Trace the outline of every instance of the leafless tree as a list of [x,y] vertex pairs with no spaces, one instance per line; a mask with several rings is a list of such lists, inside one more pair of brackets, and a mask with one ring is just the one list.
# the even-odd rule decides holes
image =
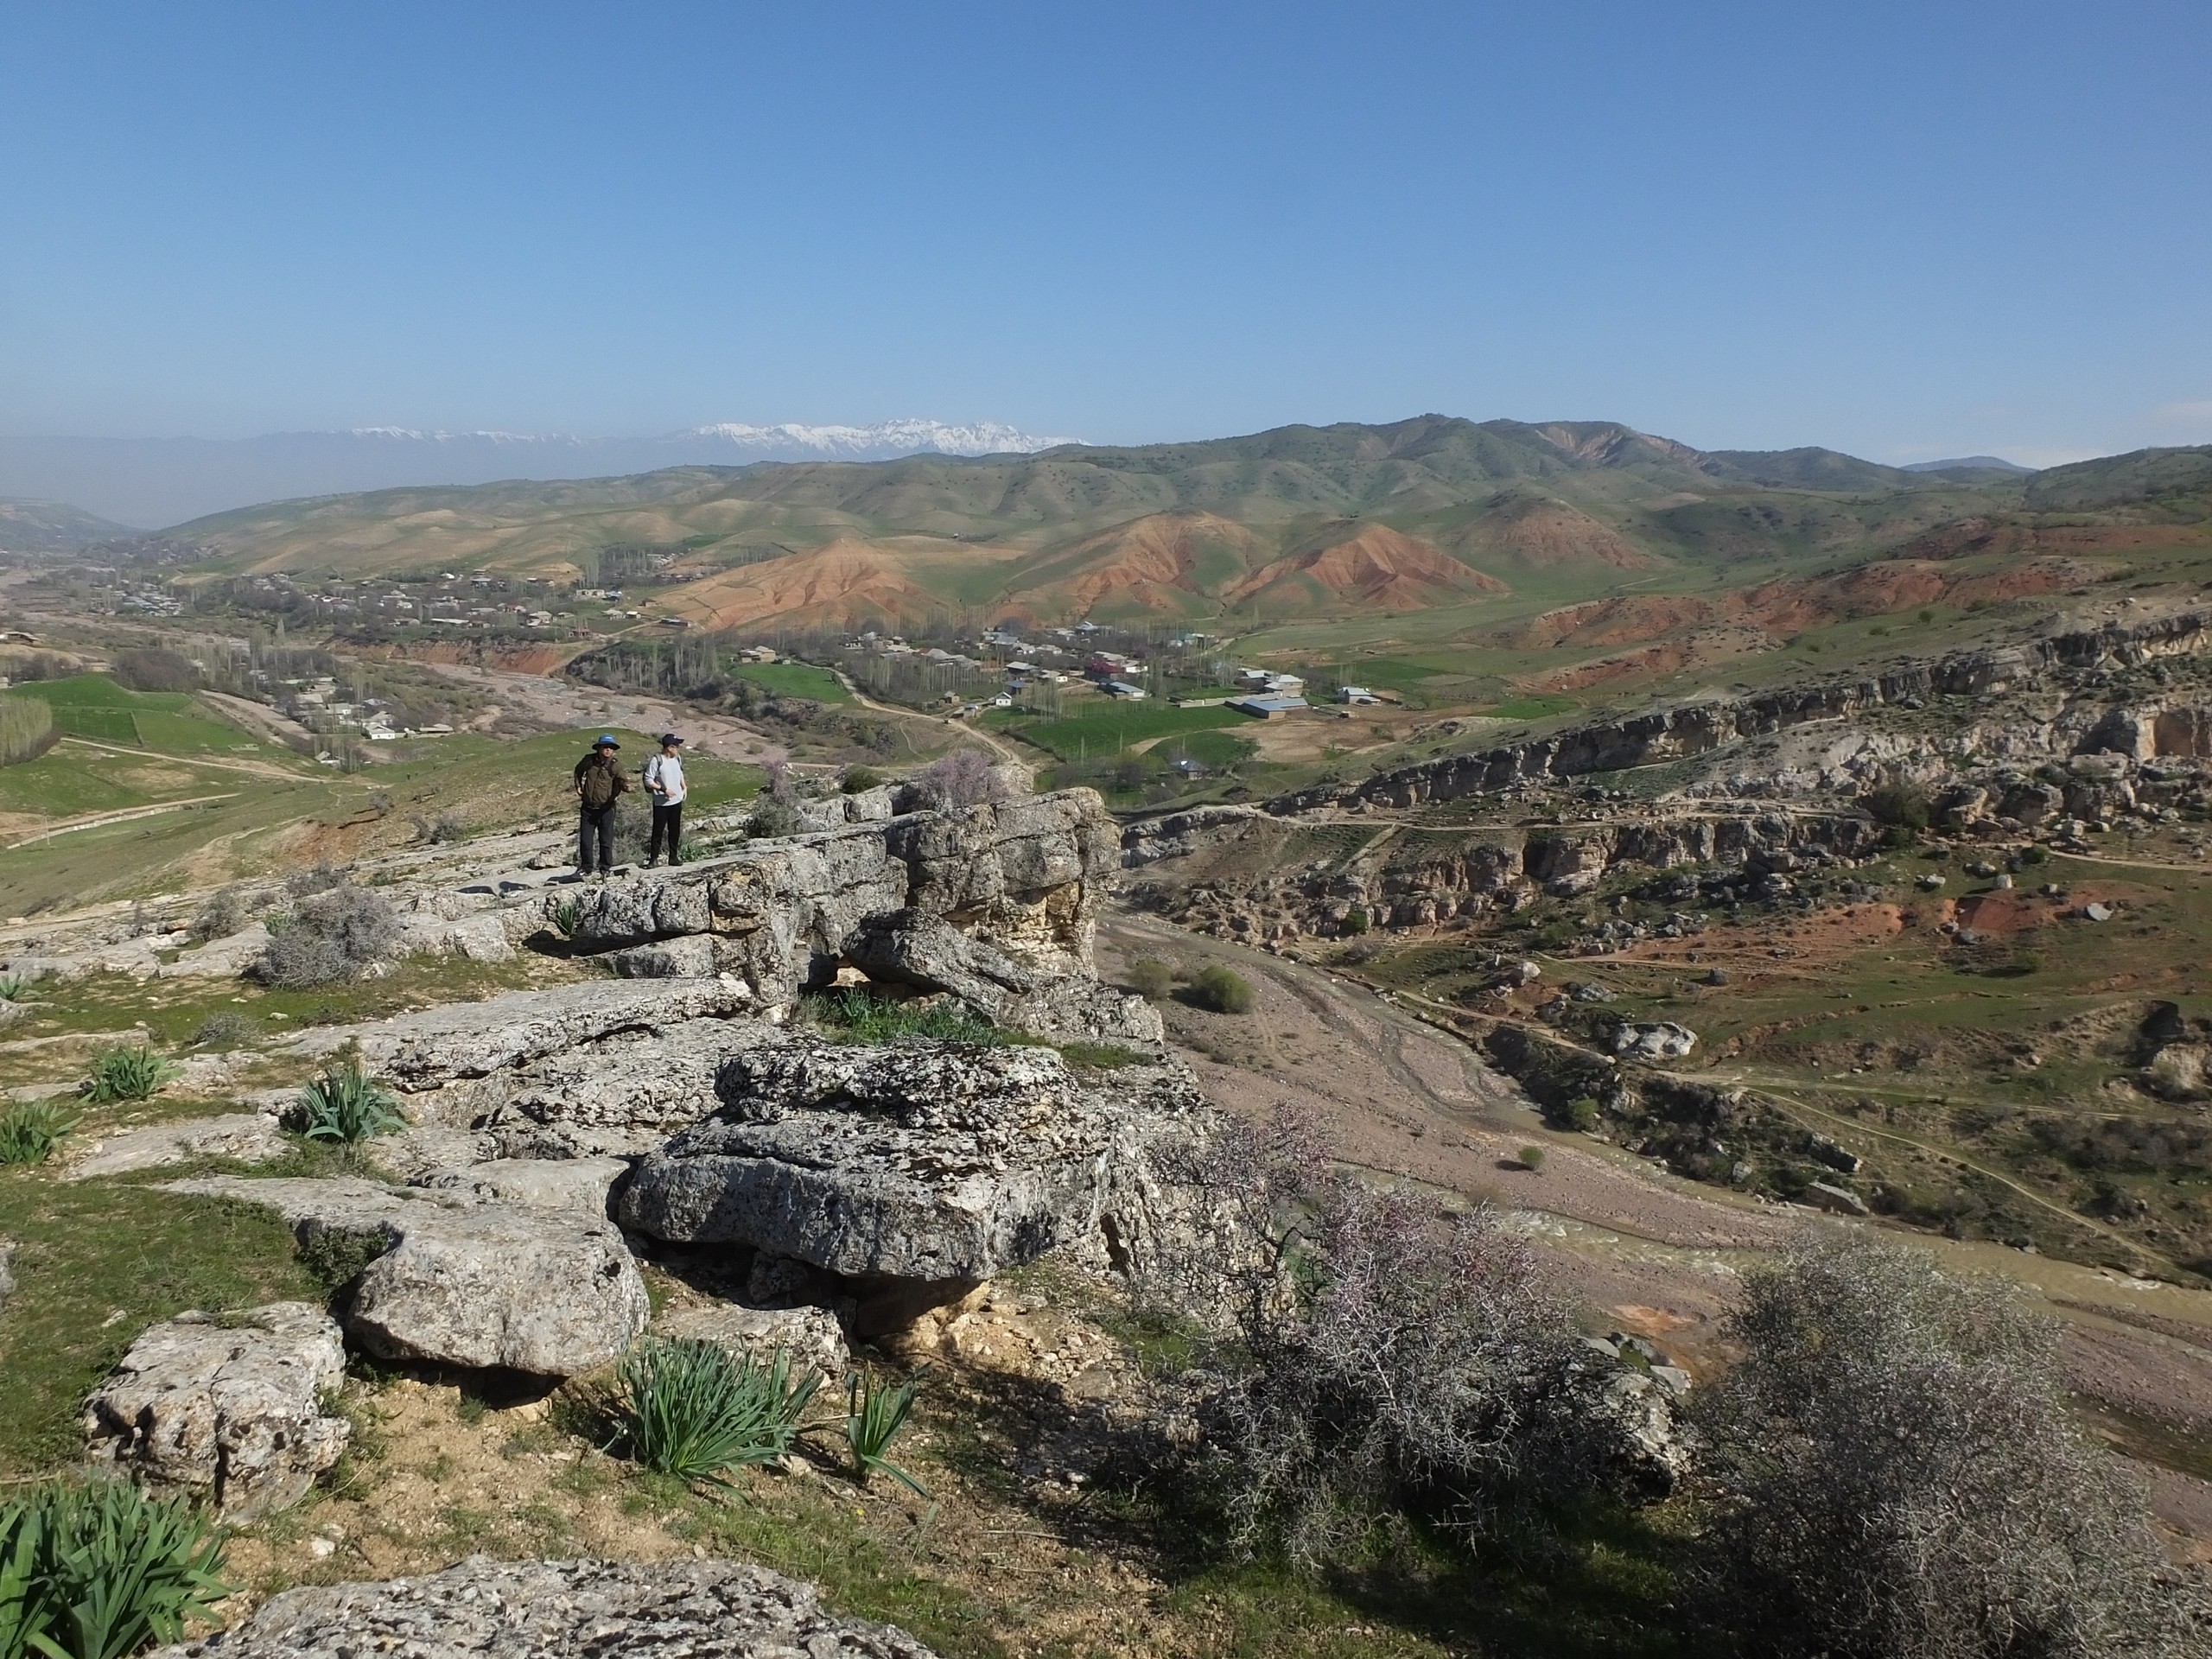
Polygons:
[[915,775],[914,783],[936,807],[957,809],[1003,800],[1007,792],[1004,780],[995,772],[988,756],[978,750],[963,749],[944,755]]

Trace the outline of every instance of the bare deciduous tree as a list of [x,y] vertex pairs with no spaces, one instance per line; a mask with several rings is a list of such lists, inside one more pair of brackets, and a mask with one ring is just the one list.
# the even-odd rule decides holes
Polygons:
[[1006,799],[1007,785],[994,769],[989,757],[979,750],[963,749],[945,754],[915,775],[913,781],[932,804],[941,808],[963,808]]

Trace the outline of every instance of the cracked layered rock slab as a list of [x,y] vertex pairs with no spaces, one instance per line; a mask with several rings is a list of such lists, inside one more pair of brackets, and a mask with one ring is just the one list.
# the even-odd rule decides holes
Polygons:
[[836,1274],[857,1286],[863,1335],[962,1294],[976,1283],[1056,1249],[1071,1249],[1100,1265],[1133,1266],[1166,1233],[1188,1227],[1190,1195],[1169,1173],[1179,1157],[1212,1132],[1213,1109],[1179,1066],[1128,1067],[1090,1085],[1077,1080],[1054,1050],[910,1041],[879,1049],[834,1044],[808,1033],[775,1032],[729,1058],[717,1078],[722,1109],[641,1161],[617,1202],[626,1228],[671,1242],[737,1243]]
[[73,1181],[179,1164],[201,1157],[221,1158],[245,1163],[264,1162],[282,1155],[288,1147],[276,1118],[264,1114],[235,1114],[155,1125],[110,1135],[96,1143],[63,1171],[62,1179]]
[[609,1363],[644,1329],[650,1311],[642,1280],[619,1230],[604,1219],[559,1210],[475,1202],[467,1194],[423,1188],[397,1192],[363,1179],[209,1178],[171,1183],[165,1191],[238,1198],[278,1210],[306,1247],[327,1234],[384,1246],[354,1282],[343,1317],[347,1333],[372,1353],[476,1369],[505,1368],[544,1376],[573,1376]]
[[474,1556],[445,1571],[413,1579],[296,1589],[275,1597],[243,1624],[215,1637],[159,1650],[153,1659],[357,1659],[370,1654],[407,1655],[412,1659],[541,1659],[541,1656],[620,1656],[620,1659],[934,1659],[930,1649],[894,1627],[835,1618],[823,1610],[814,1587],[758,1567],[722,1560],[497,1562]]
[[707,1340],[741,1359],[749,1357],[767,1365],[779,1351],[790,1356],[794,1370],[810,1367],[835,1384],[842,1383],[849,1368],[849,1352],[842,1325],[833,1313],[821,1307],[761,1308],[730,1304],[672,1311],[656,1322],[652,1333],[667,1338]]
[[368,1024],[319,1028],[288,1044],[287,1052],[317,1058],[335,1053],[350,1042],[359,1044],[364,1065],[409,1093],[434,1089],[456,1081],[479,1078],[622,1032],[650,1032],[685,1020],[734,1016],[752,1010],[752,996],[741,983],[715,979],[612,983],[596,981],[501,995],[477,1002],[451,1004]]
[[434,1171],[414,1178],[412,1186],[467,1197],[480,1202],[503,1203],[606,1218],[612,1186],[630,1169],[627,1160],[609,1156],[548,1159],[501,1159]]
[[589,1157],[648,1153],[719,1107],[715,1078],[728,1055],[777,1029],[758,1020],[703,1019],[643,1028],[626,1028],[454,1090],[446,1108],[509,1159]]
[[351,1433],[347,1421],[322,1412],[320,1399],[343,1379],[345,1355],[338,1325],[321,1311],[305,1303],[276,1303],[227,1319],[193,1312],[148,1329],[135,1341],[110,1378],[87,1400],[83,1420],[90,1459],[131,1474],[156,1491],[205,1497],[229,1521],[241,1521],[299,1502],[321,1472],[338,1461]]

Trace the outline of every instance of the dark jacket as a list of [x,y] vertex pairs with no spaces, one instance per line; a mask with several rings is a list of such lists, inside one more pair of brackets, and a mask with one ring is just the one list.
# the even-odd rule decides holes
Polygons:
[[611,804],[617,796],[630,790],[632,782],[619,760],[609,752],[594,749],[575,766],[574,775],[584,808],[595,810]]

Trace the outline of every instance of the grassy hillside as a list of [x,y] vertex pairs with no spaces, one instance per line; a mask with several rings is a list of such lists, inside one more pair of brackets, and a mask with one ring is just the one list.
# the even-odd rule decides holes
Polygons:
[[208,547],[211,569],[371,575],[425,569],[581,575],[594,569],[598,549],[619,543],[656,545],[677,556],[671,608],[702,626],[725,630],[919,620],[976,610],[1034,620],[1271,620],[1459,608],[1477,622],[1530,598],[1550,603],[1610,591],[1629,580],[1694,587],[1731,579],[1744,567],[1866,555],[1964,514],[2016,509],[2022,485],[1992,474],[1912,474],[1822,450],[1712,454],[1610,423],[1470,422],[1432,415],[1388,425],[1294,426],[1234,439],[1118,448],[1069,446],[1039,454],[678,469],[625,479],[393,491],[265,505],[194,522],[174,533]]

